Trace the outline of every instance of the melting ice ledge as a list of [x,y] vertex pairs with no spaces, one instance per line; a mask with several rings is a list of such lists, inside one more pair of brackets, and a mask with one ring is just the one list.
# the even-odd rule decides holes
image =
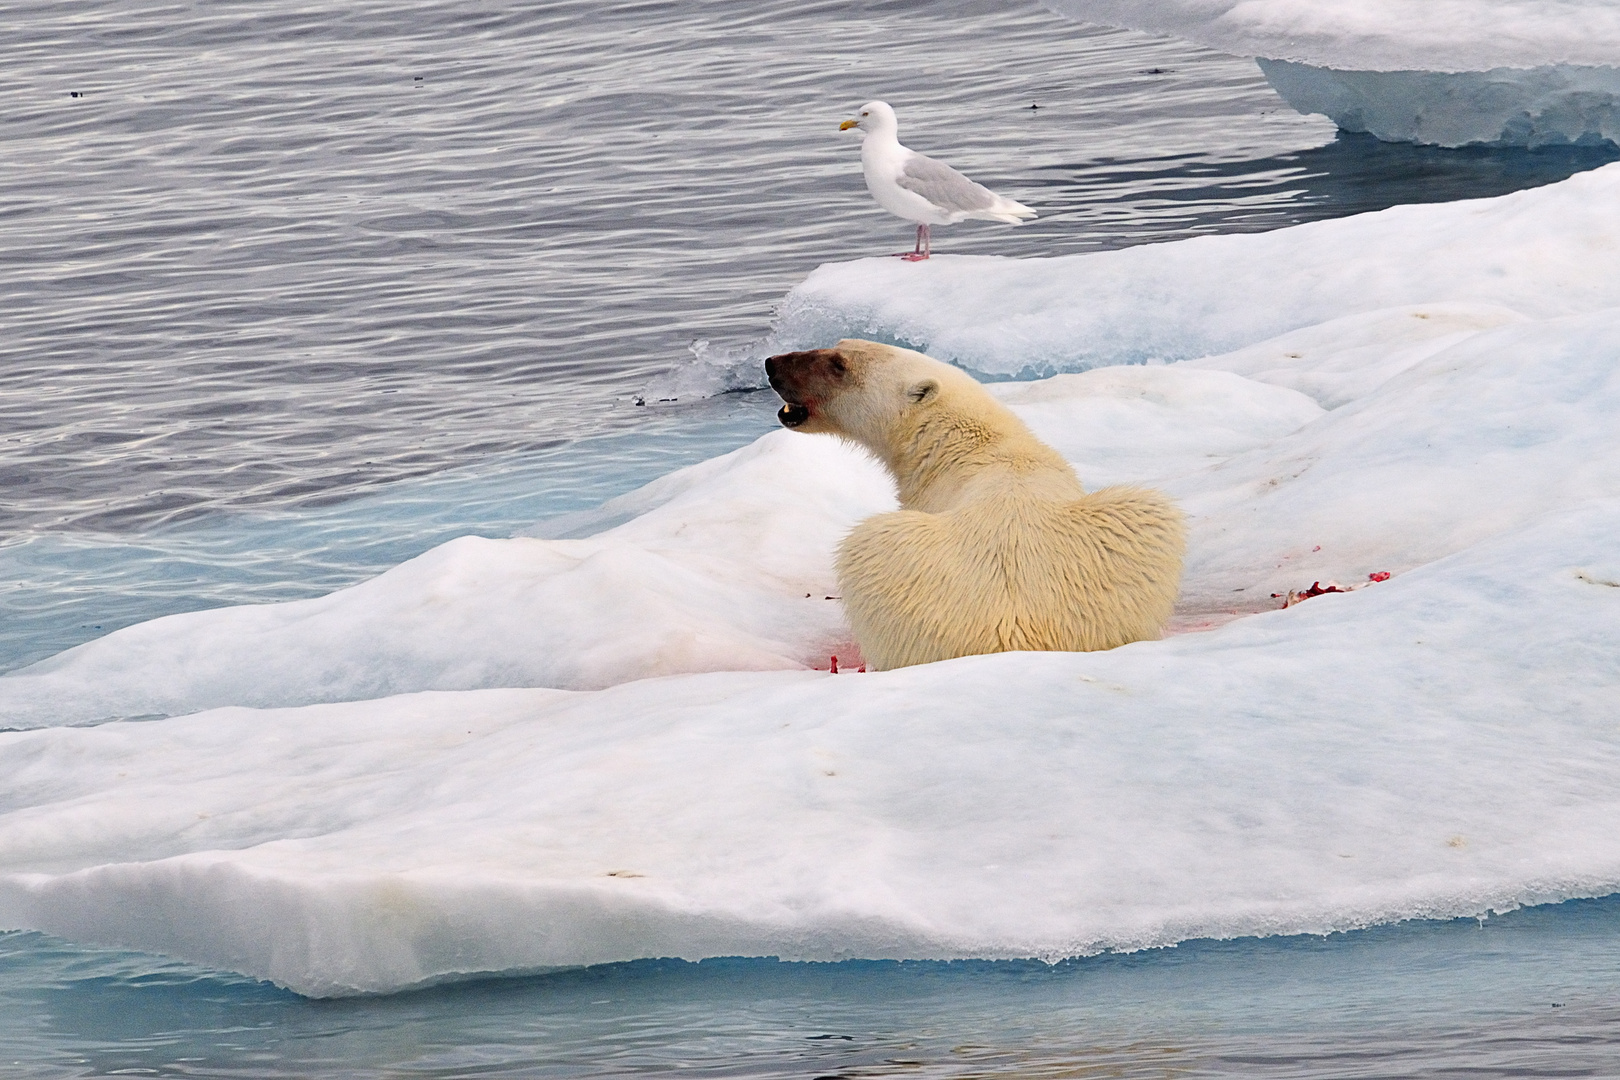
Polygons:
[[1481,72],[1383,71],[1339,70],[1288,61],[1260,58],[1258,63],[1273,88],[1298,112],[1324,114],[1343,130],[1374,135],[1381,140],[1453,147],[1481,144],[1535,148],[1550,145],[1620,143],[1620,68],[1558,65],[1525,69],[1501,68]]
[[[1330,931],[1390,920],[1461,915],[1620,890],[1620,462],[1620,165],[1495,200],[1413,207],[1257,235],[1226,236],[1052,260],[869,260],[820,268],[788,299],[781,328],[784,346],[858,334],[910,341],[981,371],[1096,367],[997,390],[1093,484],[1139,481],[1174,491],[1194,520],[1182,611],[1176,635],[1099,654],[996,654],[878,675],[811,671],[847,649],[829,559],[840,533],[894,498],[876,466],[836,442],[780,431],[549,530],[584,539],[463,538],[325,599],[179,615],[132,627],[0,680],[0,713],[21,729],[0,736],[0,925],[168,953],[323,995],[396,989],[462,973],[534,969],[649,956],[1060,957],[1212,937]],[[1389,581],[1278,611],[1270,593],[1381,571]]]
[[1233,55],[1255,56],[1273,87],[1299,112],[1325,114],[1345,130],[1371,133],[1384,140],[1455,146],[1476,143],[1529,146],[1620,141],[1620,6],[1584,0],[1203,0],[1046,0],[1048,7],[1075,18],[1178,36]]

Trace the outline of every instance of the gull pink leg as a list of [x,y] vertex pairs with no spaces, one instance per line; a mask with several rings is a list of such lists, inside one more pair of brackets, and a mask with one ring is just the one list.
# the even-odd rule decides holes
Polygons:
[[907,261],[919,261],[929,259],[931,250],[930,226],[926,223],[918,225],[916,245],[913,252],[899,256]]

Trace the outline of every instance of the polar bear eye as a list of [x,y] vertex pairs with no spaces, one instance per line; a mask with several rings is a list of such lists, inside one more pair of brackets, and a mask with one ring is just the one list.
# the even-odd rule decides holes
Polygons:
[[938,384],[931,380],[914,385],[908,392],[911,400],[915,403],[921,403],[933,397],[938,389]]

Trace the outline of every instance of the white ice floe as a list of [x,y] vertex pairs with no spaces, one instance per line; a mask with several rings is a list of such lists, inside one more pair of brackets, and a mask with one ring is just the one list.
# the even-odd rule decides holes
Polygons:
[[[122,631],[0,680],[0,718],[42,729],[0,733],[0,924],[185,956],[317,994],[389,990],[455,975],[663,955],[770,954],[800,958],[1060,956],[1214,936],[1325,931],[1387,920],[1451,915],[1620,890],[1620,546],[1619,168],[1481,203],[1415,207],[1272,233],[1033,262],[949,257],[823,267],[792,300],[784,333],[814,304],[823,344],[851,330],[931,344],[979,369],[1018,369],[1160,357],[1181,363],[1113,366],[994,389],[1093,484],[1148,481],[1174,492],[1193,517],[1179,629],[1215,627],[1095,654],[1001,654],[882,674],[805,671],[846,647],[829,562],[848,524],[893,502],[887,481],[870,461],[835,441],[783,431],[539,532],[556,537],[460,540],[325,600],[179,615]],[[1377,573],[1389,580],[1280,611],[1272,593]],[[189,713],[149,722],[67,726],[111,715]]]
[[1210,632],[1096,654],[1002,654],[876,675],[731,673],[642,681],[591,694],[526,689],[436,693],[282,711],[222,710],[169,721],[14,733],[3,741],[9,811],[0,830],[0,924],[172,953],[316,994],[390,990],[459,972],[540,968],[644,956],[773,955],[796,958],[1066,956],[1209,936],[1330,931],[1389,919],[1460,915],[1620,887],[1620,734],[1613,721],[1620,625],[1620,570],[1608,541],[1620,528],[1620,507],[1614,500],[1532,526],[1359,594],[1324,597]]
[[[1507,309],[1507,316],[1480,314],[1485,323],[1515,314],[1541,319],[1620,306],[1620,165],[1611,165],[1559,183],[1491,199],[1411,206],[1258,234],[1212,236],[1110,252],[1027,260],[946,256],[919,265],[877,258],[820,267],[784,301],[778,339],[781,349],[809,348],[845,336],[893,339],[982,372],[1011,375],[1081,370],[1100,365],[1189,359],[1243,348],[1291,331],[1386,308],[1446,303]],[[1466,330],[1466,317],[1458,315],[1451,325]]]
[[1620,7],[1608,0],[1308,0],[1046,0],[1053,9],[1079,19],[1174,35],[1232,54],[1256,57],[1272,86],[1299,112],[1325,114],[1345,130],[1371,133],[1385,140],[1456,146],[1477,142],[1529,146],[1599,140],[1620,142]]

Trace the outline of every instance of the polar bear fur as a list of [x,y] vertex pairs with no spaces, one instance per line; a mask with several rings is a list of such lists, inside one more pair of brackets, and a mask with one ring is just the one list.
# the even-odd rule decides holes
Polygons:
[[771,385],[785,401],[778,419],[797,431],[832,433],[866,447],[888,467],[897,483],[901,509],[860,522],[837,549],[837,570],[847,616],[866,662],[877,671],[968,655],[1014,650],[1094,651],[1159,636],[1177,597],[1184,543],[1184,517],[1165,495],[1141,488],[1112,486],[1087,495],[1070,465],[965,372],[914,351],[851,338],[830,349],[782,354],[765,361]]

